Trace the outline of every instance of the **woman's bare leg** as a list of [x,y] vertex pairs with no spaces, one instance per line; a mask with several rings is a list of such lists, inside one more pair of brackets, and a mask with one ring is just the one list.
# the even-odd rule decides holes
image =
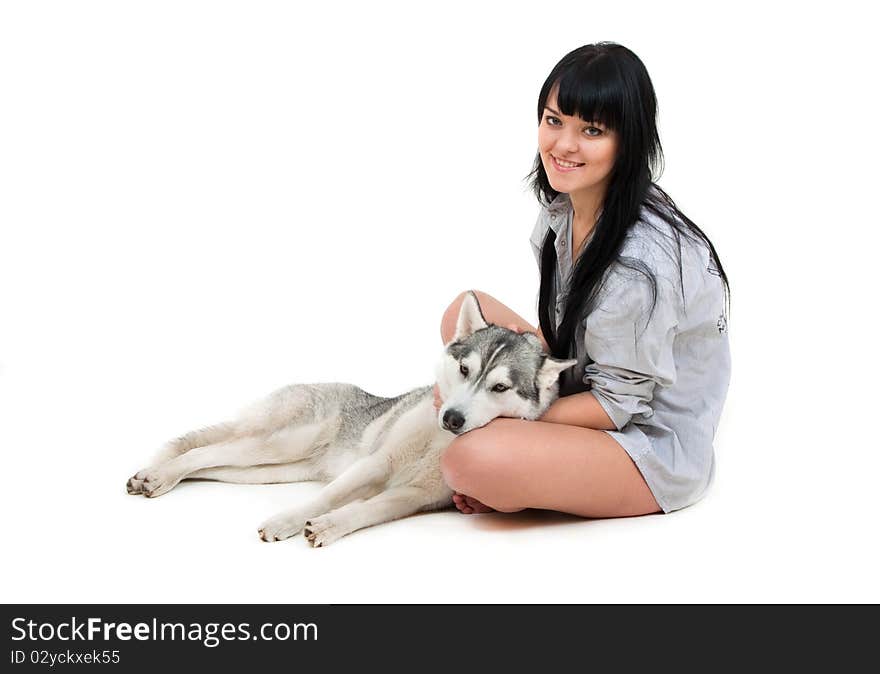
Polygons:
[[[537,421],[495,419],[487,425],[456,438],[444,454],[442,464],[445,480],[456,493],[453,497],[456,507],[465,514],[498,510],[513,512],[529,507],[556,510],[589,517],[619,517],[659,512],[660,508],[638,469],[623,448],[606,433],[581,427]],[[516,325],[523,331],[537,331],[530,323],[495,298],[475,290],[483,315],[488,322],[506,326]],[[441,336],[445,345],[454,336],[459,310],[465,293],[461,293],[445,311],[441,325]]]
[[622,447],[606,433],[577,426],[536,421],[500,418],[454,439],[443,455],[441,465],[446,483],[457,492],[466,494],[489,507],[507,512],[528,508],[548,509],[596,518],[632,516],[659,512],[660,508],[637,467]]

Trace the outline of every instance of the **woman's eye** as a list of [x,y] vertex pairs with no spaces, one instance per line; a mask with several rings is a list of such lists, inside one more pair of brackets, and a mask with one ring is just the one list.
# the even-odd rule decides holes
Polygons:
[[460,367],[460,371],[462,375],[466,377],[467,376],[469,371],[467,367],[468,366],[462,365]]
[[[584,129],[587,136],[596,137],[600,136],[604,133],[601,128],[593,126],[589,126]],[[560,120],[556,117],[551,115],[546,115],[544,119],[551,126],[561,126],[562,124]]]
[[492,391],[500,393],[506,391],[509,387],[503,384],[500,384],[500,383],[495,385],[492,389]]

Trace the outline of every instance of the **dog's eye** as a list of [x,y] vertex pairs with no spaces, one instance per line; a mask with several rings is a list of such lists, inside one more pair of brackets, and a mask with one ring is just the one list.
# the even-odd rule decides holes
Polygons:
[[468,367],[463,364],[461,365],[460,366],[460,371],[463,376],[467,377],[468,373],[469,372]]
[[503,384],[500,383],[495,385],[492,389],[493,392],[501,393],[511,388]]

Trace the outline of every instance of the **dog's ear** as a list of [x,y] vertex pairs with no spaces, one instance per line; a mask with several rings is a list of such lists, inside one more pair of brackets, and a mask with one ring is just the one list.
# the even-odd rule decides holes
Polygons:
[[550,388],[558,379],[559,374],[563,371],[577,363],[576,359],[559,360],[552,357],[546,356],[537,377],[538,385],[540,389]]
[[460,309],[455,334],[452,341],[459,341],[469,336],[478,330],[488,326],[482,314],[478,299],[474,291],[470,290],[465,293]]

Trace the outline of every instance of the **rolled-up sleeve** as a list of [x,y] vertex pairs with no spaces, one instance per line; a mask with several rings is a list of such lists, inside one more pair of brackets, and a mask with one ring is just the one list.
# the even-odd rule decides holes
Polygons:
[[655,386],[669,386],[674,384],[676,376],[673,348],[678,322],[678,306],[671,284],[661,276],[657,275],[657,300],[651,316],[652,294],[649,281],[642,275],[618,274],[609,279],[599,296],[597,305],[584,322],[584,343],[589,359],[583,381],[591,386],[591,391],[619,431],[636,415],[651,416],[653,411],[651,407]]

